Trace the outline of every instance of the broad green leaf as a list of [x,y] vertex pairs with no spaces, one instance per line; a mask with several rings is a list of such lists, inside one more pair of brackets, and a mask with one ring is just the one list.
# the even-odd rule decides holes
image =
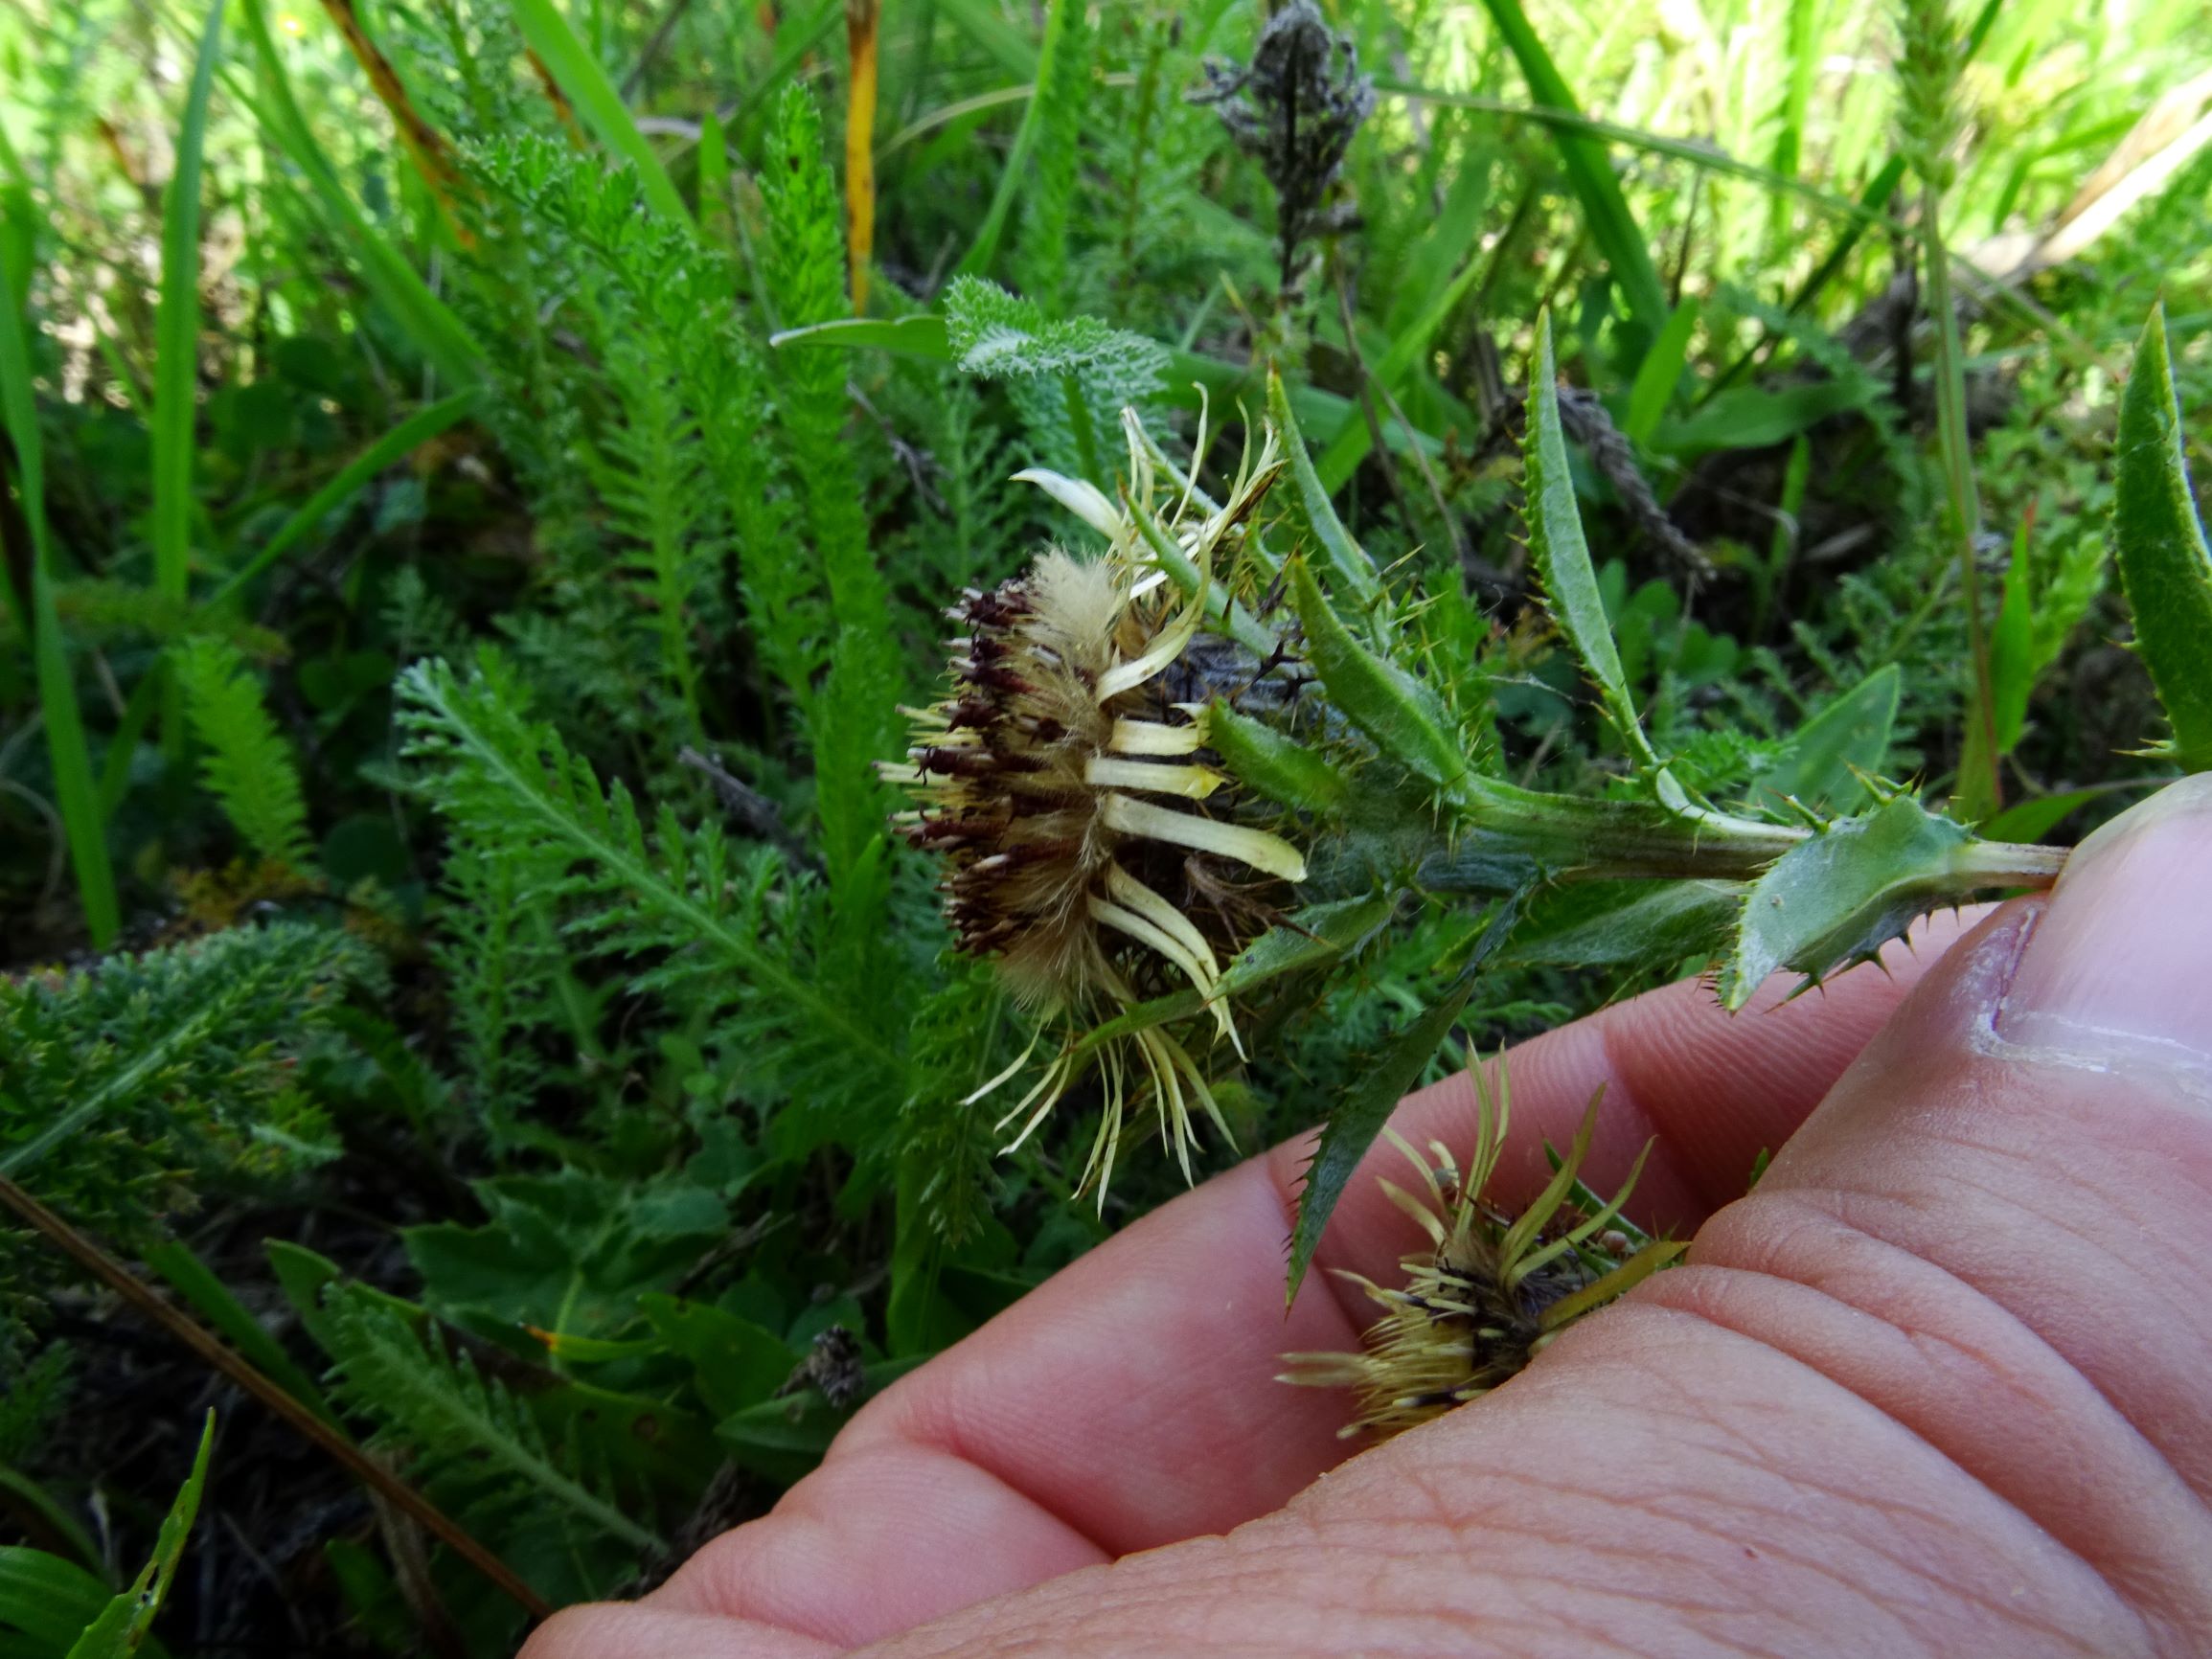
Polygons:
[[1549,314],[1539,317],[1532,363],[1524,456],[1524,512],[1531,555],[1542,583],[1548,607],[1601,693],[1607,712],[1630,756],[1644,768],[1655,771],[1660,763],[1645,737],[1626,680],[1582,527],[1560,419]]
[[552,0],[511,0],[511,10],[517,27],[549,74],[568,97],[579,117],[609,150],[634,165],[647,200],[656,212],[680,224],[692,223],[690,213],[648,139],[638,128],[615,85]]
[[1790,851],[1751,885],[1745,898],[1735,948],[1719,983],[1723,1003],[1732,1010],[1742,1008],[1764,979],[1780,970],[1795,971],[1813,984],[1833,969],[1868,958],[1929,909],[1957,899],[1970,890],[1957,854],[1971,842],[1968,831],[1955,822],[1927,812],[1916,800],[1901,796],[1864,815],[1840,821]]
[[114,1598],[68,1649],[67,1659],[125,1659],[142,1651],[148,1630],[171,1588],[204,1490],[216,1424],[213,1409],[206,1414],[202,1435],[191,1471],[159,1530],[153,1554],[129,1588]]
[[[1371,614],[1381,596],[1381,582],[1371,558],[1353,539],[1338,517],[1308,450],[1292,402],[1279,373],[1270,365],[1266,388],[1268,417],[1278,429],[1299,509],[1335,580],[1351,594],[1364,614]],[[1348,419],[1353,411],[1347,403],[1342,417]]]
[[950,362],[955,356],[944,317],[930,313],[923,313],[896,319],[841,318],[771,334],[768,344],[775,349],[810,348],[878,349],[932,361]]
[[1293,1302],[1327,1223],[1351,1178],[1404,1094],[1418,1081],[1432,1056],[1452,1029],[1473,989],[1479,966],[1504,942],[1517,915],[1517,901],[1509,899],[1499,905],[1451,988],[1378,1054],[1362,1078],[1331,1110],[1301,1188],[1290,1246],[1285,1306]]
[[1717,394],[1693,415],[1681,420],[1661,420],[1651,439],[1653,448],[1685,461],[1717,449],[1764,447],[1784,443],[1832,416],[1862,406],[1865,394],[1858,385],[1824,379],[1775,391],[1755,387],[1741,387]]
[[1361,645],[1337,618],[1303,557],[1289,563],[1291,598],[1302,626],[1308,659],[1321,678],[1333,705],[1376,743],[1384,755],[1419,776],[1448,790],[1456,786],[1470,769],[1444,705],[1431,689]]
[[2175,756],[2188,771],[2212,769],[2212,557],[2194,505],[2183,454],[2179,407],[2171,370],[2162,307],[2155,307],[2137,347],[2119,415],[2113,530],[2113,549],[2134,622],[2137,647],[2172,726]]
[[1869,675],[1791,734],[1774,763],[1754,780],[1749,792],[1752,803],[1776,810],[1785,809],[1788,797],[1810,808],[1833,812],[1856,810],[1867,796],[1859,774],[1880,774],[1885,759],[1899,704],[1902,675],[1896,665],[1887,665]]
[[1695,298],[1686,298],[1677,306],[1640,364],[1630,390],[1627,415],[1621,428],[1625,436],[1640,445],[1650,441],[1672,399],[1686,361],[1688,348],[1700,310]]
[[1267,799],[1293,809],[1328,813],[1342,807],[1352,788],[1350,781],[1322,756],[1266,723],[1236,713],[1225,700],[1218,699],[1206,711],[1206,741],[1235,777]]
[[716,1193],[671,1178],[627,1184],[568,1167],[554,1173],[507,1175],[476,1183],[474,1190],[490,1219],[483,1228],[444,1222],[407,1229],[403,1236],[409,1259],[422,1278],[424,1303],[445,1314],[474,1311],[510,1329],[523,1323],[561,1336],[602,1336],[622,1332],[632,1322],[637,1295],[672,1284],[729,1226],[727,1206]]
[[750,1320],[715,1306],[655,1293],[639,1298],[638,1305],[664,1343],[693,1365],[700,1398],[718,1420],[768,1399],[784,1384],[802,1357],[777,1335]]
[[[1981,832],[1990,839],[2013,842],[2039,843],[2078,808],[2101,795],[2113,791],[2108,786],[2091,786],[2025,799],[2005,809],[1981,827]],[[2153,781],[2144,780],[2144,787]]]

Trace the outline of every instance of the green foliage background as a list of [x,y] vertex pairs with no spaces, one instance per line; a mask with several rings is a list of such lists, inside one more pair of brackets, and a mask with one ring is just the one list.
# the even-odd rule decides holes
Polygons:
[[[1378,96],[1344,162],[1332,233],[1283,248],[1266,169],[1192,93],[1207,61],[1246,62],[1265,17],[1251,5],[930,0],[883,8],[867,321],[851,317],[843,11],[711,0],[34,1],[0,13],[0,1173],[171,1294],[558,1604],[647,1580],[701,1530],[756,1512],[818,1457],[852,1400],[821,1369],[831,1326],[857,1337],[863,1395],[953,1340],[1181,1184],[1165,1155],[1137,1150],[1101,1213],[1068,1200],[1099,1107],[1086,1098],[1009,1160],[970,1091],[1019,1055],[1029,1032],[984,967],[950,956],[926,863],[885,835],[897,801],[873,774],[937,679],[944,605],[1090,532],[1010,473],[1043,465],[1111,487],[1124,404],[1182,455],[1210,403],[1218,477],[1278,366],[1322,496],[1421,613],[1428,678],[1515,783],[1596,796],[1634,761],[1618,700],[1694,790],[1856,809],[1868,773],[1916,781],[2011,840],[2070,839],[2180,764],[2109,566],[2118,390],[2147,312],[2164,299],[2179,450],[2202,481],[2212,384],[2212,150],[2191,147],[2211,64],[2195,0],[1887,11],[1865,0],[1334,5]],[[507,1651],[523,1611],[18,1231],[0,1236],[0,1642],[37,1654],[58,1605],[93,1619],[147,1556],[217,1404],[199,1542],[217,1564],[170,1597],[170,1651],[272,1637],[330,1652]],[[1306,1127],[1456,985],[1485,920],[1441,900],[1403,909],[1333,973],[1268,989],[1254,1065],[1219,1090],[1244,1149]],[[1567,629],[1612,634],[1621,697],[1591,697],[1518,532],[1523,394],[1547,307],[1570,446],[1530,485],[1582,511],[1597,572]],[[1492,1046],[1635,989],[1586,944],[1609,894],[1552,898],[1444,1025]],[[1331,533],[1300,507],[1276,539]]]

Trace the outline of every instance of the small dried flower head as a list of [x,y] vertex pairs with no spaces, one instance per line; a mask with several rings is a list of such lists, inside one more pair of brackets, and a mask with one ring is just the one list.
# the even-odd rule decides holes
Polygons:
[[[946,913],[964,951],[994,959],[1012,994],[1048,1025],[1061,1015],[1080,1025],[1186,985],[1207,1000],[1216,1031],[1234,1044],[1238,1036],[1220,985],[1223,964],[1243,943],[1236,896],[1305,878],[1303,856],[1276,834],[1233,820],[1229,779],[1206,763],[1203,706],[1172,701],[1171,674],[1204,623],[1205,580],[1220,543],[1240,527],[1276,469],[1271,445],[1246,466],[1227,508],[1195,514],[1187,485],[1172,517],[1155,516],[1152,452],[1129,417],[1131,492],[1127,512],[1090,485],[1040,470],[1023,473],[1109,538],[1103,559],[1048,550],[1021,576],[988,593],[970,591],[947,613],[963,632],[951,642],[950,694],[930,709],[916,711],[907,764],[881,768],[918,802],[901,823],[907,840],[946,859]],[[1017,1147],[1095,1058],[1105,1084],[1106,1110],[1083,1179],[1103,1183],[1115,1155],[1124,1102],[1132,1088],[1156,1100],[1164,1134],[1188,1172],[1193,1102],[1226,1131],[1201,1070],[1175,1035],[1157,1026],[1091,1049],[1069,1041],[1000,1125],[1021,1119]],[[1156,561],[1137,519],[1199,571],[1195,591],[1178,590]],[[1028,1060],[1028,1054],[971,1099],[1004,1083]]]
[[1417,1193],[1382,1181],[1384,1193],[1424,1227],[1432,1247],[1403,1259],[1404,1287],[1388,1290],[1355,1273],[1339,1272],[1385,1311],[1364,1336],[1364,1352],[1288,1354],[1284,1382],[1356,1389],[1359,1411],[1345,1435],[1367,1429],[1387,1438],[1494,1389],[1516,1374],[1570,1322],[1615,1298],[1680,1253],[1682,1244],[1647,1239],[1618,1215],[1642,1167],[1642,1155],[1612,1201],[1599,1205],[1579,1186],[1578,1171],[1589,1146],[1599,1102],[1594,1098],[1549,1187],[1516,1218],[1482,1198],[1504,1142],[1509,1111],[1501,1065],[1494,1102],[1477,1069],[1478,1121],[1474,1156],[1463,1176],[1441,1142],[1425,1157],[1391,1129],[1384,1132],[1421,1177]]
[[1322,207],[1357,131],[1375,106],[1374,83],[1359,73],[1357,48],[1350,36],[1332,30],[1312,0],[1290,0],[1262,30],[1249,66],[1215,60],[1204,64],[1206,86],[1191,95],[1191,102],[1215,106],[1237,146],[1255,158],[1276,191],[1284,284],[1289,286],[1295,250],[1304,240],[1340,228],[1340,217]]

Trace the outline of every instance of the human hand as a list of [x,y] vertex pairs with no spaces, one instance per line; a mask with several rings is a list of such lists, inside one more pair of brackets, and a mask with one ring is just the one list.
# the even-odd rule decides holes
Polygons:
[[[1494,1190],[1509,1207],[1529,1198],[1599,1082],[1608,1090],[1587,1172],[1603,1192],[1650,1135],[1658,1139],[1632,1209],[1696,1239],[1687,1261],[1575,1327],[1501,1391],[1344,1463],[1348,1397],[1275,1384],[1281,1352],[1353,1348],[1371,1309],[1318,1271],[1284,1319],[1281,1255],[1305,1141],[1262,1155],[1136,1223],[869,1405],[771,1515],[718,1538],[641,1604],[570,1609],[539,1630],[522,1659],[808,1659],[868,1645],[883,1655],[1689,1654],[2212,1654],[2212,776],[2170,787],[2087,842],[2052,897],[2011,901],[1969,929],[1934,921],[1903,950],[1787,1005],[1775,986],[1732,1018],[1692,986],[1671,987],[1526,1044],[1510,1056],[1515,1129]],[[1418,1237],[1363,1170],[1347,1191],[1317,1261],[1386,1277]],[[1395,1122],[1410,1140],[1472,1141],[1473,1092],[1463,1077],[1410,1098]],[[1783,1147],[1752,1196],[1737,1196],[1761,1147]]]

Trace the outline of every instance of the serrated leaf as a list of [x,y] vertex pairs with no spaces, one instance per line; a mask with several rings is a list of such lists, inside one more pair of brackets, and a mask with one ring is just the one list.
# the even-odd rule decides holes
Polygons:
[[1301,1189],[1290,1245],[1285,1306],[1293,1302],[1327,1223],[1351,1178],[1403,1095],[1412,1087],[1466,1006],[1481,966],[1504,942],[1519,913],[1517,898],[1499,904],[1450,989],[1385,1048],[1329,1116]]
[[1540,579],[1548,607],[1599,691],[1609,718],[1632,759],[1642,767],[1655,772],[1660,764],[1642,730],[1612,634],[1581,523],[1559,414],[1556,368],[1548,312],[1539,318],[1530,384],[1524,456],[1524,517],[1531,555]]
[[1957,853],[1972,838],[1958,823],[1928,813],[1916,800],[1902,796],[1864,815],[1840,821],[1784,854],[1746,892],[1734,952],[1720,980],[1724,1006],[1740,1010],[1765,978],[1789,969],[1815,980],[1833,969],[1871,956],[1928,909],[1961,896]]
[[1220,983],[1221,994],[1239,994],[1277,977],[1329,961],[1342,954],[1357,952],[1387,923],[1397,909],[1397,898],[1388,895],[1334,901],[1303,908],[1286,924],[1273,927],[1240,953],[1224,970]]
[[1381,597],[1381,582],[1371,558],[1352,538],[1336,513],[1305,442],[1280,374],[1270,365],[1266,390],[1268,416],[1280,434],[1299,510],[1337,581],[1354,596],[1363,612],[1370,612]]
[[1468,761],[1453,735],[1447,712],[1434,692],[1401,669],[1367,649],[1350,633],[1322,594],[1306,560],[1297,557],[1288,564],[1291,598],[1301,623],[1308,659],[1320,676],[1333,705],[1365,734],[1385,755],[1417,775],[1449,790],[1470,771]]
[[2137,648],[2172,725],[2176,755],[2187,771],[2212,769],[2212,554],[2196,511],[2184,460],[2179,415],[2161,307],[2155,307],[2135,352],[2119,417],[2112,534],[2115,555],[2134,623]]
[[1882,768],[1899,704],[1902,675],[1894,663],[1876,670],[1789,737],[1774,763],[1755,779],[1750,792],[1752,803],[1779,810],[1790,797],[1813,809],[1852,811],[1863,803],[1867,793],[1859,774],[1879,774]]

